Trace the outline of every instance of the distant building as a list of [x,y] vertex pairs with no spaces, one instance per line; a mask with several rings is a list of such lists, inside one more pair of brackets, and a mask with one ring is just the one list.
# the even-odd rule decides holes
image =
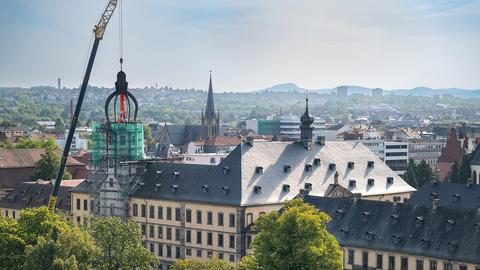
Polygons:
[[217,165],[223,161],[228,155],[228,153],[196,153],[194,154],[182,154],[182,162],[186,164],[208,165]]
[[373,153],[380,159],[383,161],[385,160],[385,141],[382,139],[367,139],[365,140],[361,140],[362,143]]
[[372,97],[382,97],[383,93],[383,90],[380,88],[374,88],[376,89],[372,89]]
[[202,123],[202,138],[206,139],[207,138],[213,136],[218,136],[220,132],[220,119],[219,112],[215,112],[214,102],[213,95],[212,78],[210,73],[209,89],[207,95],[207,102],[205,112],[204,114],[202,110],[202,117],[201,115]]
[[[476,148],[472,155],[470,163],[470,166],[472,174],[471,179],[472,177],[472,182],[475,184],[480,184],[480,143]],[[480,203],[480,199],[479,197],[479,201]]]
[[[259,135],[269,135],[287,138],[291,140],[298,140],[300,137],[300,121],[298,116],[288,115],[279,115],[281,116],[276,116],[271,119],[260,119],[246,120],[246,129],[251,129]],[[325,128],[325,121],[315,116],[314,127],[314,136],[318,136],[322,135]]]
[[[14,187],[23,182],[27,182],[32,180],[31,178],[35,171],[36,162],[40,160],[45,150],[43,149],[0,149],[0,197],[11,191]],[[78,161],[71,157],[70,156],[67,160],[66,170],[68,170],[74,179],[84,179],[88,176],[89,172],[85,164]],[[60,157],[62,153],[59,149],[54,152]],[[42,179],[46,181],[51,179]]]
[[437,165],[438,159],[442,152],[445,142],[441,140],[413,140],[409,141],[408,148],[408,154],[409,158],[413,159],[418,166],[423,159],[435,172],[437,169]]
[[336,95],[337,93],[337,98],[341,100],[344,99],[346,99],[348,95],[348,86],[338,86],[337,88]]
[[457,136],[456,128],[451,128],[450,135],[442,152],[438,160],[439,179],[443,181],[447,181],[448,180],[452,165],[456,162],[460,166],[463,160],[465,153],[465,149],[461,146]]
[[[0,127],[0,134],[3,134],[5,138],[22,137],[28,137],[29,133],[27,129],[22,127]],[[1,136],[0,138],[1,140]]]
[[469,209],[474,209],[472,210],[480,209],[480,185],[476,184],[463,184],[447,182],[433,182],[431,183],[426,183],[411,196],[407,203],[411,205],[416,205],[431,206],[433,200],[437,200],[438,206],[443,207]]
[[404,270],[409,269],[476,270],[480,269],[480,217],[478,209],[458,209],[440,206],[435,204],[425,205],[418,205],[366,200],[351,198],[331,198],[312,196],[306,196],[304,200],[329,215],[333,219],[326,225],[329,232],[335,236],[341,248],[343,255],[343,269],[347,270],[364,269],[381,269]]
[[[71,152],[74,152],[80,150],[87,150],[88,148],[88,138],[83,137],[80,132],[79,132],[75,130],[72,140],[70,150],[71,148]],[[62,134],[56,138],[56,143],[62,148],[66,147],[65,146],[66,140],[69,131],[68,130],[63,134]]]
[[55,121],[36,121],[37,125],[41,127],[46,129],[51,130],[55,129]]
[[385,156],[384,161],[386,165],[398,174],[402,175],[406,172],[408,164],[408,142],[399,141],[401,142],[385,142]]

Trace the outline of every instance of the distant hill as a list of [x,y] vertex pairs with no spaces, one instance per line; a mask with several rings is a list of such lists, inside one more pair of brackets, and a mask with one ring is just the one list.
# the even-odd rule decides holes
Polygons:
[[[406,96],[410,95],[415,96],[421,96],[432,97],[435,95],[451,95],[455,97],[466,98],[480,98],[480,89],[474,90],[469,90],[458,88],[434,89],[426,87],[418,87],[411,89],[406,89],[384,90],[383,95],[397,95]],[[337,88],[323,89],[310,89],[302,88],[298,86],[294,83],[283,83],[264,89],[256,91],[255,92],[289,93],[303,93],[307,91],[311,92],[315,92],[321,94],[330,94],[335,92]],[[372,88],[370,88],[359,86],[348,86],[348,95],[355,94],[371,95]]]

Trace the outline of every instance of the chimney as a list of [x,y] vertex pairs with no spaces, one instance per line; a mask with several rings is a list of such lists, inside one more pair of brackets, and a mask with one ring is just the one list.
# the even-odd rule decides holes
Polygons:
[[317,136],[316,142],[320,145],[325,145],[325,136]]
[[433,199],[432,202],[432,209],[434,210],[438,209],[438,208],[440,205],[440,199]]
[[337,170],[334,175],[334,185],[338,185],[338,179],[339,175]]
[[253,136],[247,136],[247,144],[250,144],[248,145],[253,146],[254,140]]

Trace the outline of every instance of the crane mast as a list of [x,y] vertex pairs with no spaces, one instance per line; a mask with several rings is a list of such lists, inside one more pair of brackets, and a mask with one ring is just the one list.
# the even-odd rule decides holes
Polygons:
[[49,211],[53,213],[56,205],[58,193],[63,176],[71,145],[81,109],[85,94],[96,55],[100,40],[102,40],[107,26],[117,6],[118,0],[109,0],[109,1],[104,11],[101,16],[99,21],[95,26],[94,32],[95,38],[90,55],[80,90],[73,117],[72,118],[64,149],[59,168],[54,184],[53,190],[49,200],[48,207]]

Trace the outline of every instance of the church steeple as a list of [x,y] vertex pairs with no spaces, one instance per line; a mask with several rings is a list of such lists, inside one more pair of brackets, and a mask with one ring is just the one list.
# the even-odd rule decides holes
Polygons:
[[220,121],[219,116],[219,112],[216,114],[215,109],[213,95],[212,77],[212,73],[210,70],[209,87],[207,94],[207,102],[205,112],[204,114],[202,110],[202,137],[207,138],[213,136],[218,136],[219,134]]
[[300,141],[307,149],[311,149],[313,141],[313,132],[314,126],[313,128],[314,117],[309,114],[309,109],[308,98],[306,98],[306,105],[304,114],[300,117],[300,121],[301,123],[300,128],[301,132]]

